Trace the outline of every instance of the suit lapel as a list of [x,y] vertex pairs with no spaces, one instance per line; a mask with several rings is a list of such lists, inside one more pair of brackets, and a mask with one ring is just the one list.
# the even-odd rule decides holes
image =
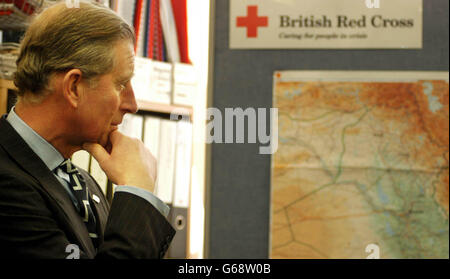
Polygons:
[[73,230],[73,232],[85,252],[92,257],[95,255],[95,249],[89,236],[86,228],[74,206],[67,192],[41,159],[36,155],[26,143],[17,133],[11,125],[6,120],[4,116],[0,120],[0,143],[4,148],[5,150],[18,165],[37,180],[42,188],[47,192],[49,196],[53,198],[61,209],[65,216],[65,220]]

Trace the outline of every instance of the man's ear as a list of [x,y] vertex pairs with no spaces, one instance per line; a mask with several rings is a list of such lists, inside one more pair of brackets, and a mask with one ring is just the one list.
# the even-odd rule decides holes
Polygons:
[[81,81],[82,77],[82,72],[78,69],[72,69],[66,73],[63,78],[62,90],[63,96],[69,103],[72,107],[77,108],[81,100],[83,92],[84,87]]

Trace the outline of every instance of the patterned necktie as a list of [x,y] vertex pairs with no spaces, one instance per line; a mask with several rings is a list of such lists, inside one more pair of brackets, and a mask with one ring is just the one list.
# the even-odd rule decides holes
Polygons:
[[96,248],[98,244],[98,237],[96,227],[96,220],[89,202],[89,192],[83,177],[75,166],[71,162],[69,158],[62,163],[56,169],[60,169],[70,177],[70,188],[78,202],[78,206],[79,212],[83,220],[86,225],[90,237],[93,243]]

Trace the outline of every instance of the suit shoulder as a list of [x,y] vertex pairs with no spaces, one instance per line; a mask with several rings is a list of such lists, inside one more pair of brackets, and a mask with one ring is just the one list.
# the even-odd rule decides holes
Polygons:
[[5,187],[5,185],[15,184],[20,185],[27,185],[31,186],[39,182],[29,174],[5,151],[1,145],[0,147],[0,187]]

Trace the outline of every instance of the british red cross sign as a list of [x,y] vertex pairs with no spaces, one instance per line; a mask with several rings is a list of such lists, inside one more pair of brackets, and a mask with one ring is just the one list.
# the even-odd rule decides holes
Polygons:
[[245,16],[241,16],[237,17],[236,23],[237,27],[243,27],[247,28],[247,37],[250,38],[254,38],[258,37],[258,27],[267,27],[268,25],[268,17],[266,16],[258,16],[258,6],[254,5],[251,6],[247,6],[247,15]]
[[[422,48],[422,22],[423,0],[299,0],[229,0],[230,5],[229,24],[229,45],[231,49],[396,49],[405,48],[418,49]],[[380,5],[368,5],[370,3],[380,3]]]

